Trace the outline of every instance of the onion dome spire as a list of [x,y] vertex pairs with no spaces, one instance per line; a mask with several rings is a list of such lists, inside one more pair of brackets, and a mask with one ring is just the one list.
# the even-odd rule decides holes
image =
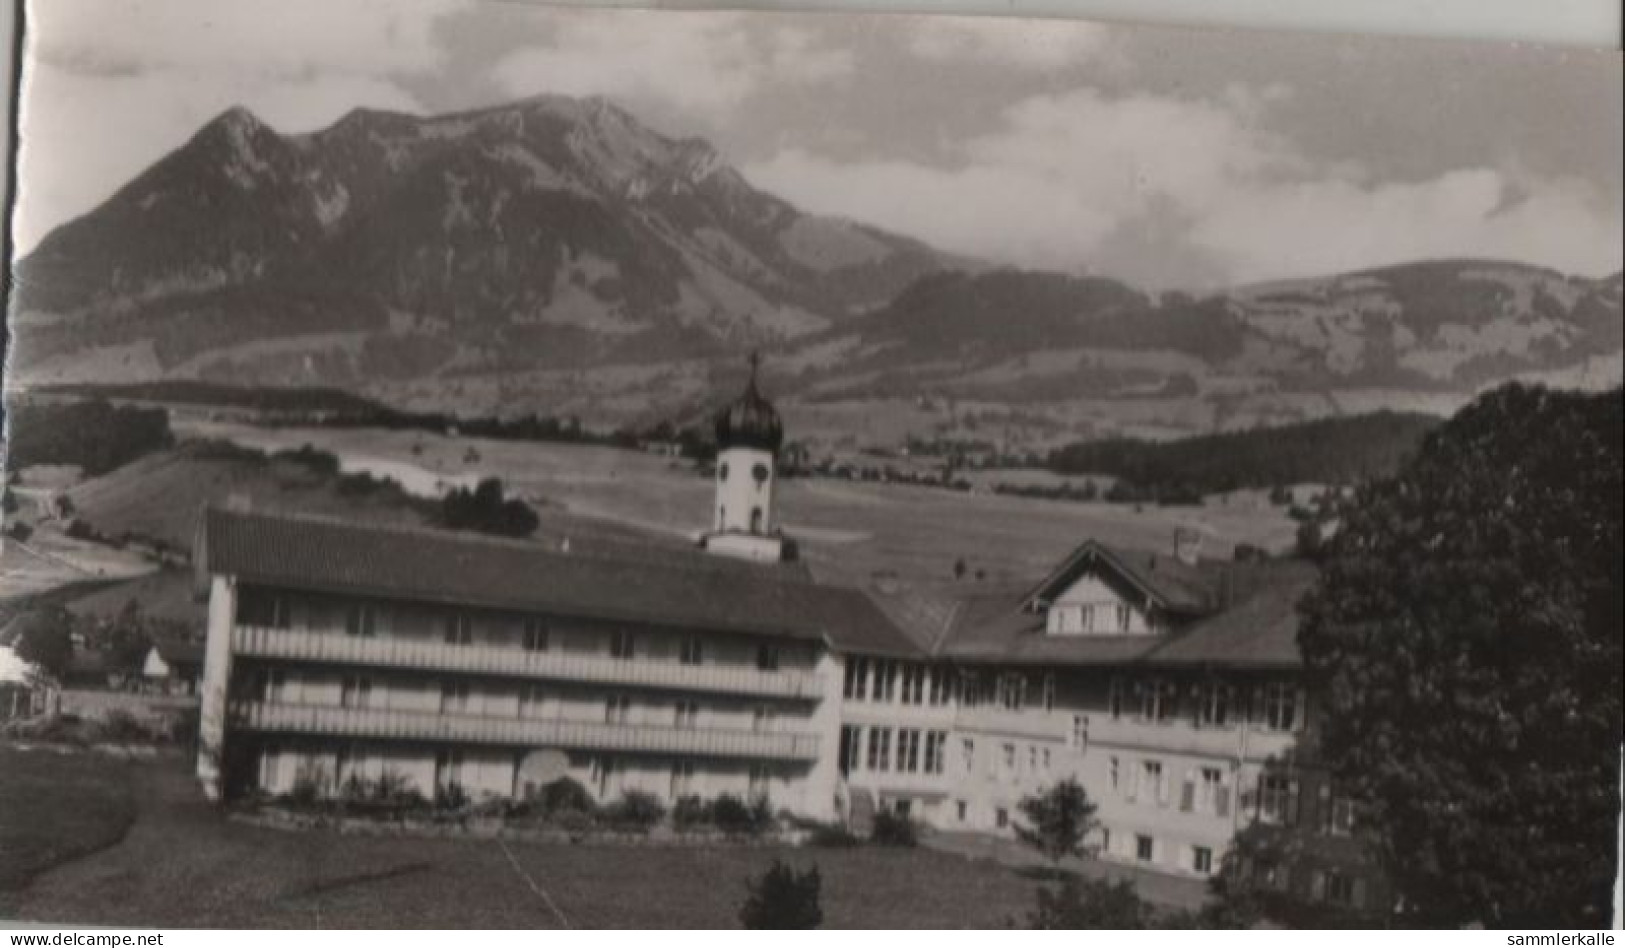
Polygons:
[[736,400],[723,408],[715,417],[715,433],[719,451],[732,447],[749,447],[776,453],[783,443],[783,426],[779,415],[771,403],[760,394],[757,383],[760,355],[753,351],[750,357],[750,376],[744,393]]

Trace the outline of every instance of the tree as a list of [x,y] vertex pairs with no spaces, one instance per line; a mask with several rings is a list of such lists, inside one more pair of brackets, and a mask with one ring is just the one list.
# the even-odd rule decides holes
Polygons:
[[1608,922],[1619,799],[1618,749],[1622,731],[1622,609],[1621,392],[1579,396],[1512,384],[1482,397],[1426,439],[1417,457],[1396,477],[1361,488],[1325,549],[1321,580],[1302,605],[1300,644],[1312,684],[1324,699],[1322,750],[1340,783],[1364,804],[1385,867],[1414,924],[1527,928],[1598,927]]
[[32,611],[22,617],[14,648],[18,658],[37,666],[52,677],[62,679],[70,668],[73,652],[71,633],[71,616],[60,606]]
[[516,498],[505,498],[502,482],[495,478],[487,478],[480,481],[472,491],[466,488],[456,488],[446,494],[441,503],[441,519],[445,526],[454,529],[475,531],[504,536],[517,537],[530,535],[539,526],[539,517],[527,504]]
[[1077,780],[1070,777],[1057,783],[1040,794],[1029,796],[1020,801],[1018,808],[1028,825],[1017,825],[1014,830],[1021,841],[1041,852],[1056,865],[1066,856],[1089,856],[1094,850],[1085,843],[1087,837],[1099,824],[1094,815],[1097,808]]
[[1034,929],[1117,929],[1140,930],[1154,927],[1155,916],[1151,906],[1138,896],[1131,882],[1123,881],[1112,883],[1105,880],[1068,877],[1058,885],[1040,887],[1036,894],[1037,904],[1034,912],[1028,916],[1027,927]]
[[739,912],[740,922],[745,929],[815,929],[821,924],[823,917],[820,905],[821,878],[816,865],[800,873],[777,859],[759,881],[748,883],[748,895]]

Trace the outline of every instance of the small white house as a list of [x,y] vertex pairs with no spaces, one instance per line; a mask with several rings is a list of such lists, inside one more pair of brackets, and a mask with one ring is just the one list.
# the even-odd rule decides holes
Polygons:
[[202,643],[173,640],[163,640],[154,644],[148,653],[143,664],[142,673],[143,682],[149,689],[172,695],[195,695],[202,669],[204,650]]

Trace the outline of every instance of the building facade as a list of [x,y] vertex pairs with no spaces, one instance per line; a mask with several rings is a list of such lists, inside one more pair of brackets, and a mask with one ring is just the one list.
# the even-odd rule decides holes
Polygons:
[[[792,562],[771,506],[782,425],[757,390],[754,376],[744,396],[718,416],[717,504],[700,551],[596,550],[234,509],[205,511],[197,556],[209,599],[198,773],[211,794],[288,793],[301,784],[328,792],[387,776],[430,795],[521,797],[560,777],[573,778],[606,803],[635,790],[672,802],[687,796],[759,798],[806,817],[860,825],[885,808],[944,830],[1013,833],[1022,798],[1074,777],[1097,804],[1101,829],[1091,842],[1104,857],[1196,879],[1216,873],[1238,834],[1254,826],[1315,827],[1329,838],[1347,836],[1353,813],[1296,749],[1315,719],[1297,651],[1295,603],[1315,577],[1301,562],[1237,563],[1203,560],[1183,536],[1170,552],[1130,551],[1087,540],[1032,587],[955,596],[938,628],[911,627],[864,590],[820,584]],[[1337,899],[1365,899],[1366,882],[1345,881],[1324,865],[1316,883]]]

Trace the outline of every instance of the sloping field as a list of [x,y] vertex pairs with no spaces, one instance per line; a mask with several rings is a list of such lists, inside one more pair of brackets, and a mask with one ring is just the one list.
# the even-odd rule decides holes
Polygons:
[[225,445],[195,442],[144,457],[109,474],[86,481],[69,492],[76,510],[101,535],[115,537],[130,533],[185,549],[191,546],[199,509],[207,502],[223,502],[232,495],[240,495],[256,505],[339,515],[372,522],[415,523],[420,518],[400,492],[385,490],[365,495],[340,495],[331,480],[295,462],[265,460]]
[[[1195,526],[1204,533],[1208,555],[1227,556],[1239,542],[1283,550],[1292,543],[1295,524],[1277,509],[1214,501],[1204,507],[1168,507],[1078,503],[971,494],[927,488],[803,477],[778,484],[777,515],[788,534],[800,536],[803,555],[820,575],[861,583],[884,571],[906,581],[935,581],[950,577],[955,560],[965,558],[971,576],[980,567],[988,579],[1041,575],[1063,554],[1087,538],[1157,550],[1170,549],[1175,526]],[[310,444],[344,458],[350,454],[415,465],[431,476],[495,476],[536,504],[558,505],[568,512],[678,539],[695,535],[708,525],[713,485],[682,462],[637,452],[590,446],[470,439],[403,431],[315,429],[264,429],[218,423],[209,426],[208,435],[274,449]],[[576,529],[587,520],[552,528],[544,511],[542,531]]]

